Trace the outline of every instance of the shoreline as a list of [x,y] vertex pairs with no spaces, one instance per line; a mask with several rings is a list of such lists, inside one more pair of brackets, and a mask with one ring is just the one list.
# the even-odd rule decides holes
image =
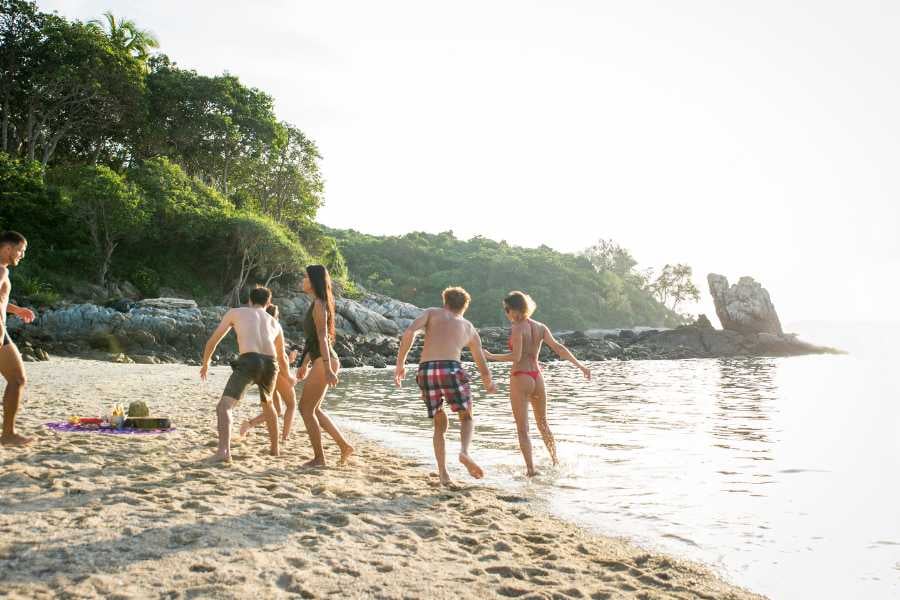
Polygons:
[[[709,568],[638,547],[626,541],[598,535],[532,508],[522,497],[463,478],[461,467],[452,469],[460,490],[442,490],[420,461],[404,457],[353,433],[358,453],[350,466],[307,471],[297,469],[310,450],[300,419],[282,458],[267,457],[266,435],[261,428],[235,449],[235,464],[224,468],[198,464],[214,447],[214,404],[229,369],[214,367],[205,393],[200,386],[196,368],[182,365],[129,365],[56,358],[49,362],[28,364],[29,398],[19,415],[20,430],[39,439],[25,450],[0,448],[0,482],[5,492],[0,501],[0,588],[12,598],[52,596],[65,592],[77,597],[249,597],[362,597],[679,598],[762,598],[721,580]],[[147,401],[153,413],[171,417],[178,431],[164,436],[130,437],[52,433],[41,424],[136,399]],[[251,415],[258,407],[249,397],[236,409],[236,421]],[[328,440],[325,453],[335,462],[338,452]]]

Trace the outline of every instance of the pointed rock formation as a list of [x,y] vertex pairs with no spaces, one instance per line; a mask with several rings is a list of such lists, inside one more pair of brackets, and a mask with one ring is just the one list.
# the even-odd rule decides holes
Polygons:
[[723,329],[749,335],[763,333],[783,335],[782,327],[768,292],[751,277],[741,277],[738,283],[729,287],[727,278],[711,272],[708,276],[709,289],[714,301],[716,312]]

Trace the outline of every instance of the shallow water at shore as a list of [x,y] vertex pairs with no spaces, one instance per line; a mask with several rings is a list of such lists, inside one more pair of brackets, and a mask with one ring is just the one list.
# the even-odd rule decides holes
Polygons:
[[[545,373],[550,390],[549,421],[559,445],[560,467],[552,467],[534,426],[531,433],[540,475],[531,482],[525,478],[507,398],[508,368],[493,366],[501,393],[485,398],[477,382],[475,455],[488,469],[488,482],[531,496],[553,512],[602,533],[625,536],[649,548],[663,550],[710,564],[733,582],[774,597],[887,598],[900,595],[900,484],[895,477],[900,469],[898,383],[890,374],[889,361],[849,356],[812,356],[808,357],[615,362],[593,363],[595,381],[585,382],[573,368],[560,362],[546,365]],[[433,465],[429,422],[411,374],[400,391],[393,386],[390,370],[361,369],[343,372],[341,386],[329,395],[326,408],[348,426],[393,448],[427,459]],[[453,418],[448,453],[455,456],[459,435]],[[465,472],[456,464],[451,474],[462,479]]]

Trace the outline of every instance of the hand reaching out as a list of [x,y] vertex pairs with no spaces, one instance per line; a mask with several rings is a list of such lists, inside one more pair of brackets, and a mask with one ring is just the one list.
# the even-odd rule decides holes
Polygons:
[[27,308],[19,307],[14,314],[26,324],[34,322],[35,317],[35,313],[31,310]]
[[396,366],[395,370],[394,379],[395,385],[398,387],[402,387],[402,381],[406,374],[406,370],[405,366],[401,364]]

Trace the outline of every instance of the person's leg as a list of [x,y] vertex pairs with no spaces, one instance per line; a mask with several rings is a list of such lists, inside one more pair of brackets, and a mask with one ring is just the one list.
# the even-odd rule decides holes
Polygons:
[[255,417],[244,421],[241,425],[239,431],[239,438],[243,439],[249,432],[253,428],[263,424],[266,422],[265,414],[261,410],[261,413]]
[[[270,454],[276,457],[280,455],[279,448],[278,421],[274,406],[274,401],[264,399],[262,405],[262,410],[269,436],[270,442]],[[260,391],[261,395],[264,393],[261,389]]]
[[542,437],[544,443],[550,455],[553,465],[559,465],[556,446],[555,439],[549,427],[546,410],[547,404],[546,389],[543,377],[539,376],[533,393],[531,397],[531,404],[534,414],[536,425]]
[[26,377],[23,363],[17,347],[12,343],[8,343],[0,349],[0,373],[6,381],[6,386],[3,397],[3,423],[0,441],[3,445],[20,446],[31,443],[33,438],[20,435],[15,432],[15,420],[24,395],[26,383]]
[[443,407],[439,407],[435,413],[433,418],[434,422],[433,446],[438,468],[438,474],[442,485],[449,485],[451,481],[446,465],[445,434],[448,428],[448,420]]
[[471,476],[477,479],[483,478],[484,474],[483,469],[473,460],[469,454],[469,449],[473,435],[474,427],[474,419],[470,411],[460,411],[458,414],[460,419],[461,441],[461,450],[459,456],[459,460],[467,469]]
[[235,398],[223,395],[217,405],[216,414],[217,414],[218,446],[216,453],[207,460],[210,462],[230,462],[231,458],[231,437],[232,411],[238,400]]
[[301,416],[305,424],[312,448],[315,456],[302,466],[308,467],[325,466],[325,460],[321,437],[321,429],[317,417],[317,409],[325,393],[327,386],[321,359],[317,359],[303,387],[300,402]]
[[316,416],[320,425],[339,446],[341,454],[340,464],[345,464],[354,452],[354,448],[344,436],[337,426],[321,408],[321,400],[316,409]]
[[526,464],[527,473],[529,477],[535,474],[533,462],[532,448],[529,435],[528,415],[529,397],[533,384],[531,378],[525,375],[511,376],[510,389],[510,398],[511,406],[516,425],[519,446]]
[[276,390],[273,392],[272,397],[273,408],[277,416],[282,416],[282,410],[281,395],[277,387],[277,382],[276,384]]
[[284,417],[282,435],[281,439],[282,443],[286,443],[291,431],[294,418],[296,411],[296,393],[294,387],[288,377],[280,376],[277,381],[277,392],[284,402]]

